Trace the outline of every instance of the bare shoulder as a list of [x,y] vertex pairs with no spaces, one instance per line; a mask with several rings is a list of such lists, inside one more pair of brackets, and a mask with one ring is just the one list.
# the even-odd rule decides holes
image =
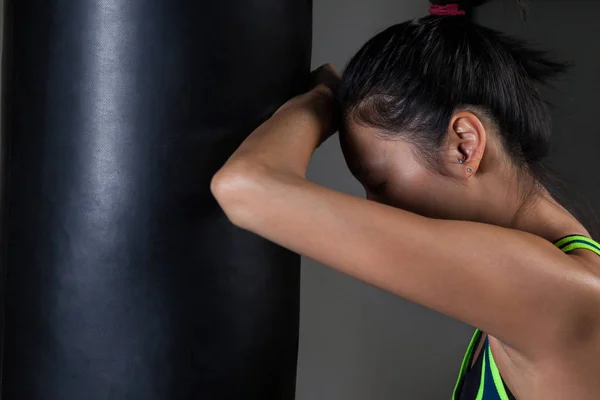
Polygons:
[[581,303],[578,309],[580,313],[574,313],[571,326],[566,326],[564,330],[568,336],[564,338],[570,349],[579,347],[588,351],[594,349],[597,353],[598,359],[600,363],[600,256],[591,251],[583,249],[578,249],[568,253],[568,257],[572,262],[565,267],[575,270],[580,273],[566,276],[577,276],[580,281],[579,286],[581,289]]
[[[596,372],[600,370],[600,257],[591,251],[583,250],[575,250],[568,255],[568,261],[564,266],[573,270],[572,276],[582,280],[579,285],[582,289],[581,303],[578,312],[574,312],[570,321],[566,321],[562,329],[563,334],[555,336],[561,339],[550,348],[538,348],[533,351],[522,351],[512,347],[493,336],[489,336],[491,350],[496,364],[503,379],[517,398],[524,398],[523,394],[527,394],[528,398],[559,399],[571,398],[586,399],[596,399],[600,388],[600,382]],[[540,303],[539,313],[553,312]],[[540,337],[540,342],[551,344]]]
[[573,320],[573,325],[565,330],[572,336],[566,339],[573,345],[579,345],[584,347],[593,346],[600,352],[600,256],[591,251],[583,249],[578,249],[569,253],[568,257],[572,262],[567,267],[579,271],[572,276],[578,276],[580,287],[582,291],[580,310],[581,314],[573,317],[579,318]]

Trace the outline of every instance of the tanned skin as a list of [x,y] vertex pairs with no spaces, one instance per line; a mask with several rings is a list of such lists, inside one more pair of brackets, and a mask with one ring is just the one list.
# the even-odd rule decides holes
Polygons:
[[522,179],[504,153],[490,124],[473,112],[457,110],[449,122],[443,158],[447,172],[443,175],[430,172],[411,145],[400,140],[382,139],[374,129],[349,123],[341,144],[350,168],[365,188],[367,199],[356,197],[320,186],[306,179],[307,166],[315,149],[336,131],[333,92],[338,76],[329,65],[316,70],[317,83],[310,91],[289,101],[249,136],[214,177],[211,184],[213,194],[232,223],[343,273],[478,328],[487,333],[496,362],[507,385],[519,400],[598,399],[600,389],[600,257],[586,249],[564,254],[551,242],[570,234],[589,235],[581,223],[542,190],[527,207],[522,208]]

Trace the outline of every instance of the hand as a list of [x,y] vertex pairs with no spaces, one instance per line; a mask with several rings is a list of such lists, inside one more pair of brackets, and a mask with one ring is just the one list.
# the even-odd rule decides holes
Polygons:
[[337,131],[337,126],[338,112],[336,108],[335,94],[341,77],[331,64],[325,64],[312,72],[310,76],[310,90],[306,93],[300,95],[293,98],[280,107],[275,114],[291,109],[306,111],[318,119],[321,126],[321,143]]
[[339,74],[331,64],[325,64],[313,71],[310,76],[311,90],[321,90],[324,88],[326,88],[333,93],[335,93],[339,84],[341,78]]
[[315,108],[324,122],[324,133],[322,137],[321,143],[337,131],[339,123],[338,119],[339,115],[339,111],[336,106],[336,102],[335,98],[341,77],[340,75],[331,64],[325,64],[313,71],[310,78],[312,90],[309,93],[315,94],[314,99]]

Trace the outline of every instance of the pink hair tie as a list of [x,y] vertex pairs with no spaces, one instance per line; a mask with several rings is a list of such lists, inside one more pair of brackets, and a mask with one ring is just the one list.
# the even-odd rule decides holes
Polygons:
[[464,10],[459,10],[459,4],[454,4],[440,5],[432,4],[429,11],[431,15],[438,16],[459,16],[467,14]]

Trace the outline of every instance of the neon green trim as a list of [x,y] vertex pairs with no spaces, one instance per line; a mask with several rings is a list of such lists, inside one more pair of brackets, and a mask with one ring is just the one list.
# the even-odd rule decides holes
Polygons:
[[570,235],[572,236],[568,236],[554,243],[557,247],[560,247],[566,243],[571,241],[574,240],[585,240],[589,241],[591,239],[590,238],[580,235]]
[[587,244],[581,243],[574,243],[569,245],[562,249],[564,253],[565,252],[568,252],[579,249],[586,249],[591,251],[599,255],[600,257],[600,251],[594,247],[591,246]]
[[496,363],[494,359],[490,344],[488,341],[487,351],[489,358],[489,363],[495,386],[496,389],[501,400],[509,400],[509,398],[505,388],[504,383],[502,379]]
[[459,396],[458,392],[469,367],[469,362],[471,361],[472,357],[475,347],[478,343],[481,337],[482,333],[479,329],[476,329],[472,337],[462,362],[458,378],[456,382],[452,398],[452,400],[458,400]]
[[485,383],[485,373],[487,366],[487,359],[486,352],[484,351],[483,356],[483,360],[481,374],[480,384],[477,396],[475,400],[481,400],[483,399]]

